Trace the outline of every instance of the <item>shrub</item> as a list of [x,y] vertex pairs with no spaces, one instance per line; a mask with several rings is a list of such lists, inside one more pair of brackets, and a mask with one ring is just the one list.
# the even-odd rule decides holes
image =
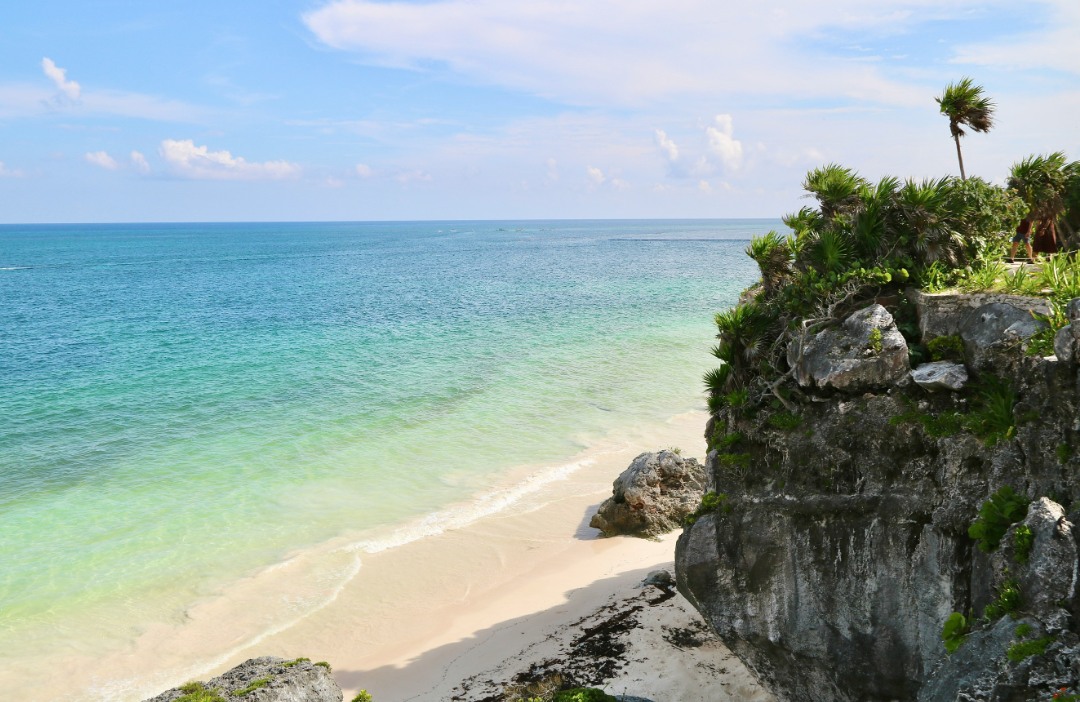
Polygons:
[[1052,636],[1047,636],[1036,639],[1014,643],[1007,649],[1006,654],[1009,661],[1014,663],[1018,663],[1029,657],[1044,654],[1047,648],[1056,639]]
[[225,698],[220,695],[218,690],[209,690],[202,682],[190,682],[179,687],[185,694],[174,701],[177,702],[226,702]]
[[1026,497],[1016,494],[1010,486],[1004,486],[994,493],[980,507],[979,515],[968,529],[969,536],[977,541],[980,549],[985,552],[991,552],[996,549],[1005,533],[1012,524],[1026,518],[1028,506]]
[[991,446],[1002,440],[1010,439],[1015,433],[1015,421],[1013,409],[1017,401],[1016,392],[1006,383],[988,374],[978,385],[975,403],[977,407],[969,415],[966,421],[967,428],[984,441],[987,445]]
[[995,621],[1003,616],[1019,611],[1023,605],[1022,593],[1019,588],[1019,584],[1014,580],[1007,580],[998,589],[998,597],[985,607],[983,617],[988,621]]
[[949,360],[954,361],[963,361],[964,355],[964,346],[963,341],[959,335],[937,336],[926,343],[933,361]]
[[373,698],[367,691],[362,689],[358,693],[354,698],[352,698],[351,702],[373,702]]
[[802,418],[796,414],[789,412],[779,412],[772,415],[768,418],[768,424],[774,428],[785,431],[789,431],[798,427],[802,422]]
[[946,650],[948,654],[954,653],[963,643],[969,631],[969,624],[967,618],[962,614],[958,612],[953,612],[947,619],[944,625],[941,636]]
[[1014,553],[1016,561],[1022,564],[1028,562],[1034,542],[1034,535],[1030,527],[1024,524],[1019,524],[1014,533]]
[[685,518],[684,522],[688,525],[693,525],[701,517],[707,514],[720,511],[725,514],[730,513],[732,508],[728,503],[729,499],[727,495],[722,493],[718,494],[712,490],[704,494],[697,510]]
[[1022,639],[1026,638],[1033,630],[1033,626],[1029,623],[1025,622],[1017,626],[1014,632],[1014,634],[1017,638]]
[[876,327],[871,330],[869,335],[868,346],[869,350],[875,355],[879,355],[882,351],[883,347],[883,335],[881,329]]

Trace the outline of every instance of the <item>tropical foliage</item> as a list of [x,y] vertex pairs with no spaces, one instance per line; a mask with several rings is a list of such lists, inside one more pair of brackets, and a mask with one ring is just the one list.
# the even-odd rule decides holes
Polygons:
[[949,84],[941,96],[935,99],[939,106],[941,113],[949,118],[950,132],[955,141],[962,181],[966,179],[959,139],[966,134],[962,127],[967,126],[973,131],[985,133],[989,131],[993,124],[994,103],[986,96],[982,87],[974,84],[970,78],[964,78],[956,83]]

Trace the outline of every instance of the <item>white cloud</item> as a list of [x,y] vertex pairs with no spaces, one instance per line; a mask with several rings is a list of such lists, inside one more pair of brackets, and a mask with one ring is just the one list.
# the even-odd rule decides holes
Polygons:
[[732,117],[728,114],[720,114],[715,117],[715,124],[706,129],[707,138],[710,152],[717,157],[727,170],[736,170],[741,167],[743,158],[743,150],[742,143],[733,137],[734,130]]
[[404,185],[415,182],[429,182],[433,179],[430,173],[417,169],[406,171],[397,174],[394,178],[400,183]]
[[15,169],[8,169],[3,161],[0,161],[0,178],[19,178],[23,177],[22,171]]
[[66,76],[66,69],[58,67],[52,59],[46,57],[42,59],[41,64],[44,74],[53,81],[56,86],[64,96],[73,101],[77,101],[80,97],[81,91],[81,86],[76,82],[72,80],[68,80]]
[[103,151],[89,152],[84,155],[85,160],[92,164],[107,170],[117,170],[119,166],[115,159],[110,156],[107,152]]
[[139,173],[146,174],[150,172],[151,168],[147,160],[143,154],[137,150],[133,150],[130,155],[130,160],[133,166]]
[[205,146],[196,146],[192,140],[175,140],[167,139],[162,141],[159,150],[161,155],[177,174],[194,179],[229,180],[252,180],[283,179],[298,176],[300,172],[299,165],[285,161],[250,162],[241,157],[234,157],[228,150],[211,151]]
[[369,178],[373,175],[373,171],[371,167],[365,164],[360,163],[355,166],[355,172],[358,177],[366,179]]
[[665,131],[657,128],[655,132],[656,141],[659,146],[670,162],[678,161],[679,156],[679,149],[675,142],[669,138]]
[[926,99],[923,90],[888,77],[884,65],[853,60],[849,52],[828,53],[820,38],[841,35],[893,36],[913,32],[929,21],[970,18],[971,13],[1015,5],[1001,0],[822,0],[816,3],[794,0],[733,6],[713,0],[592,0],[584,4],[560,0],[431,0],[423,3],[370,0],[331,0],[302,17],[317,39],[334,48],[354,52],[368,64],[423,70],[443,66],[474,81],[499,85],[575,104],[644,104],[690,94],[710,96],[781,94],[791,99],[821,97],[868,100],[889,104],[912,104]]
[[556,182],[560,180],[560,176],[557,159],[553,158],[548,158],[546,161],[546,175],[549,181]]
[[600,168],[589,166],[586,170],[588,177],[592,184],[598,186],[603,184],[606,180],[606,176]]
[[324,183],[325,187],[336,189],[344,186],[345,182],[342,180],[333,176],[329,176],[325,178]]

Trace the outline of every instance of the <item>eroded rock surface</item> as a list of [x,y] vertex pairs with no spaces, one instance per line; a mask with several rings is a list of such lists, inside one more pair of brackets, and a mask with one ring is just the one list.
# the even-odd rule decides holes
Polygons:
[[[274,657],[261,657],[248,660],[223,674],[204,683],[196,683],[209,695],[215,693],[222,700],[243,700],[247,702],[343,702],[343,693],[331,676],[329,668],[303,659],[289,661]],[[192,688],[185,686],[167,691],[144,702],[175,702],[191,694]]]
[[905,378],[910,370],[907,343],[897,328],[892,316],[883,306],[876,304],[850,314],[839,327],[826,329],[807,340],[801,351],[797,342],[793,342],[788,351],[788,361],[795,369],[795,376],[800,386],[852,392],[886,388]]
[[607,536],[622,534],[649,537],[663,534],[681,526],[684,519],[696,509],[705,490],[706,481],[704,468],[695,458],[685,458],[668,449],[655,453],[644,453],[635,458],[629,467],[614,481],[612,497],[604,501],[590,521],[590,526],[599,529]]
[[[928,392],[915,384],[843,393],[818,393],[813,383],[794,412],[798,421],[769,422],[775,410],[765,406],[750,412],[725,407],[710,424],[706,436],[725,437],[724,450],[710,452],[706,465],[712,489],[725,495],[724,508],[698,518],[679,538],[676,555],[677,585],[724,641],[779,699],[835,701],[878,700],[1045,700],[1062,687],[1080,694],[1080,664],[1077,530],[1060,505],[1080,502],[1080,382],[1075,364],[1024,355],[1021,340],[1035,328],[1029,311],[995,303],[963,311],[968,323],[957,327],[967,346],[968,373],[994,375],[1011,385],[1017,402],[994,415],[1013,427],[986,441],[971,433],[985,397],[969,386],[957,392]],[[967,533],[983,502],[1004,485],[1031,501],[1027,518],[1008,528],[997,551],[984,553]],[[947,657],[941,638],[943,625],[953,611],[973,615],[974,629],[956,654]],[[980,618],[1011,580],[1017,583],[1024,599],[1017,616],[984,623]],[[1017,554],[1016,532],[1030,528],[1033,541],[1026,561]],[[1017,645],[1045,639],[1045,649],[1014,661]]]
[[964,364],[948,361],[937,361],[920,365],[912,371],[912,379],[921,388],[931,391],[938,391],[942,390],[955,391],[961,390],[967,383],[969,379],[969,375]]

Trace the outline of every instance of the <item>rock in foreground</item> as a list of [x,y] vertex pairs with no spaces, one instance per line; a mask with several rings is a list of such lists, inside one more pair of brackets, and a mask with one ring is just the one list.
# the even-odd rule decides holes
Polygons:
[[222,702],[239,699],[249,702],[343,702],[343,693],[330,674],[329,667],[324,664],[314,664],[303,658],[290,661],[273,657],[261,657],[248,660],[223,674],[204,683],[191,683],[165,692],[144,702]]
[[607,536],[623,534],[646,537],[658,536],[681,526],[684,519],[696,509],[705,490],[706,478],[704,467],[694,458],[685,458],[672,451],[664,450],[657,453],[642,453],[631,464],[613,483],[613,496],[603,502],[590,522],[590,526],[599,529]]

